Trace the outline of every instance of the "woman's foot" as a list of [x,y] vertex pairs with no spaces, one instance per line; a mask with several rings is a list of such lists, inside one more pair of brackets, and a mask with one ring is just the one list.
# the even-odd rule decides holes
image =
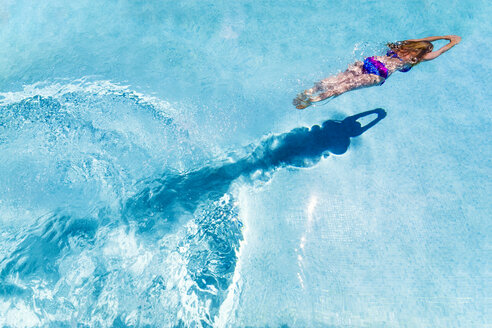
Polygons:
[[311,99],[305,93],[301,93],[297,95],[297,96],[293,101],[293,105],[298,109],[303,109],[311,105]]

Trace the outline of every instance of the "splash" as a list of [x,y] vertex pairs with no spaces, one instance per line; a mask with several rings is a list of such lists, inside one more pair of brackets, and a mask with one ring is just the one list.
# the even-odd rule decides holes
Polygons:
[[[22,313],[26,326],[65,325],[75,322],[90,326],[213,326],[220,317],[227,317],[221,305],[229,298],[226,308],[233,309],[234,293],[240,292],[236,272],[243,225],[235,195],[242,184],[266,180],[277,170],[286,167],[310,167],[330,154],[342,154],[348,150],[351,138],[358,136],[384,118],[385,110],[377,109],[349,117],[342,121],[329,120],[309,128],[298,128],[283,134],[269,136],[223,160],[211,160],[210,153],[182,114],[167,103],[110,83],[80,81],[76,83],[28,87],[20,93],[3,93],[0,108],[0,150],[7,155],[1,163],[0,183],[8,187],[1,191],[1,220],[7,227],[0,236],[0,308],[6,315],[0,318],[0,325],[13,325],[13,318]],[[371,115],[378,116],[363,127],[358,120]]]
[[120,200],[135,191],[135,182],[152,175],[163,168],[180,169],[194,166],[208,156],[205,144],[197,139],[185,118],[167,102],[133,92],[124,86],[118,86],[106,81],[92,82],[82,80],[67,84],[39,84],[28,86],[21,92],[0,93],[0,150],[3,158],[0,164],[0,184],[9,187],[0,189],[0,220],[4,222],[27,220],[29,216],[40,216],[64,204],[69,204],[73,208],[95,208],[100,203],[111,204],[114,209],[118,209]]
[[[224,251],[234,259],[235,238],[230,238],[230,244],[219,243],[201,232],[209,225],[217,225],[220,218],[229,225],[225,229],[233,234],[239,221],[231,219],[235,214],[234,202],[205,201],[196,211],[182,215],[187,219],[171,233],[155,229],[147,234],[136,228],[133,218],[121,219],[122,207],[141,187],[145,179],[161,172],[173,172],[193,168],[209,158],[209,151],[181,110],[176,110],[167,102],[140,94],[129,89],[106,81],[91,82],[81,80],[66,84],[38,84],[25,87],[24,91],[0,93],[0,184],[7,187],[0,190],[0,220],[4,227],[0,236],[0,293],[2,313],[0,324],[13,324],[10,320],[21,311],[32,325],[55,323],[63,324],[73,320],[90,325],[111,325],[115,322],[137,322],[149,324],[179,322],[177,313],[182,306],[191,302],[186,296],[188,290],[200,282],[198,273],[188,273],[187,267],[194,249],[218,248],[214,256]],[[202,313],[208,313],[207,307],[216,306],[221,301],[188,307]],[[156,316],[156,310],[143,309],[144,303],[153,302],[162,312],[162,317]],[[228,272],[218,268],[223,289]],[[149,289],[159,298],[145,298]],[[137,308],[130,306],[135,298],[141,301]],[[185,318],[198,318],[189,311]],[[211,215],[205,216],[205,207]]]

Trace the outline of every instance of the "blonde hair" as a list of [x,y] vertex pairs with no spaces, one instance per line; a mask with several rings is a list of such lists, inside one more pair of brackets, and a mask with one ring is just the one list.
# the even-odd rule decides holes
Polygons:
[[411,55],[410,63],[415,65],[422,61],[424,56],[428,53],[432,52],[433,48],[433,44],[428,41],[400,41],[393,43],[388,43],[387,45],[391,50],[400,55]]

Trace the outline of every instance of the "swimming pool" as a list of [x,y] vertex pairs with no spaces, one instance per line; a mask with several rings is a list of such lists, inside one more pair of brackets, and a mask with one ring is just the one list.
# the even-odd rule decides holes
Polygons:
[[[491,6],[484,1],[354,1],[347,3],[286,1],[279,3],[168,1],[90,1],[37,3],[6,0],[0,8],[0,306],[0,325],[16,327],[52,326],[125,327],[184,326],[251,327],[474,327],[491,325],[490,303],[491,131],[490,56]],[[443,34],[462,35],[462,43],[434,61],[421,64],[406,74],[395,74],[383,86],[350,92],[320,106],[299,111],[291,105],[293,96],[316,81],[381,48],[386,41]],[[376,109],[382,120],[359,136],[351,137],[354,127],[340,122],[347,117]],[[375,113],[360,121],[374,120]]]

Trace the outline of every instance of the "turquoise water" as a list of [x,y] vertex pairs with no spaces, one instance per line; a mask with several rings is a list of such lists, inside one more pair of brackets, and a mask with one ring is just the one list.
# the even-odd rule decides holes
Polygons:
[[[280,3],[168,1],[40,2],[3,0],[0,4],[0,326],[169,327],[177,326],[260,327],[478,327],[491,325],[490,276],[492,176],[490,65],[491,6],[485,1],[354,1],[347,3],[285,1]],[[317,80],[344,69],[350,63],[380,50],[386,41],[455,33],[463,38],[461,43],[438,59],[415,67],[410,73],[393,75],[383,86],[350,92],[325,104],[302,111],[294,110],[291,98]],[[366,125],[378,115],[381,120],[364,132],[347,117],[375,109],[359,121]]]

